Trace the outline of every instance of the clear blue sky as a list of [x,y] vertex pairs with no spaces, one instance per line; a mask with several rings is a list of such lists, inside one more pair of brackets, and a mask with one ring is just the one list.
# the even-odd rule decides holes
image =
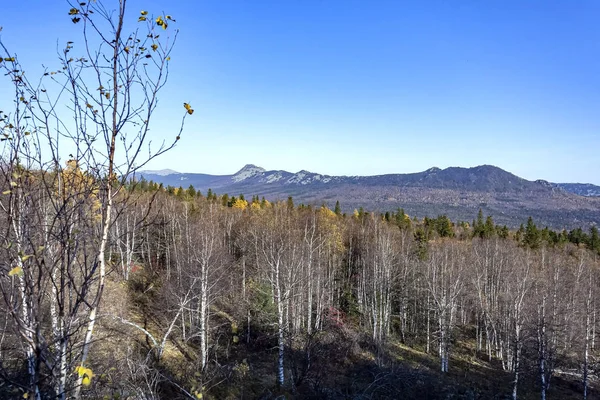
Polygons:
[[[181,33],[171,63],[171,79],[161,98],[160,109],[152,129],[155,135],[174,135],[186,100],[197,110],[189,120],[179,146],[150,165],[151,169],[171,168],[183,172],[232,173],[247,163],[295,172],[301,169],[336,175],[365,175],[422,171],[430,167],[496,165],[525,178],[564,182],[588,182],[600,184],[600,1],[373,1],[293,0],[129,1],[129,17],[135,22],[141,9],[172,14]],[[68,19],[68,6],[60,0],[27,2],[3,1],[0,22],[2,38],[31,70],[54,61],[57,41],[72,40],[78,30]]]

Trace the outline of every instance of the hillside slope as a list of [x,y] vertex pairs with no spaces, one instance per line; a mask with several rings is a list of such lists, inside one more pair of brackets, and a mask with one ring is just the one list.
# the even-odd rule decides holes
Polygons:
[[487,214],[493,215],[496,222],[515,227],[531,216],[542,225],[558,228],[600,224],[600,197],[593,197],[594,187],[590,185],[587,198],[570,192],[576,189],[580,192],[582,187],[575,184],[554,184],[543,180],[529,181],[494,166],[486,165],[470,168],[452,167],[444,169],[432,168],[419,173],[366,176],[330,176],[302,170],[296,173],[280,170],[269,170],[250,164],[231,175],[216,175],[189,173],[155,173],[146,170],[140,174],[146,179],[176,187],[193,185],[197,189],[205,193],[209,188],[220,194],[254,196],[264,196],[270,200],[285,199],[291,195],[296,202],[318,205],[325,203],[332,207],[338,199],[346,213],[358,207],[383,212],[402,207],[409,215],[421,217],[447,214],[451,219],[471,221],[480,208]]

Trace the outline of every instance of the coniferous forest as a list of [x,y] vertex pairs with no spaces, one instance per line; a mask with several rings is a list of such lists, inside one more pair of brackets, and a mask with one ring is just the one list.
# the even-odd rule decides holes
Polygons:
[[[365,399],[597,399],[600,346],[600,239],[597,228],[559,231],[538,227],[531,218],[518,229],[495,225],[492,215],[475,214],[472,221],[451,221],[446,215],[416,220],[399,209],[380,214],[361,209],[345,215],[338,201],[335,206],[295,204],[293,198],[270,202],[259,196],[230,195],[170,187],[135,179],[136,171],[175,145],[194,109],[185,102],[174,132],[153,147],[148,139],[150,122],[168,74],[175,19],[168,14],[126,13],[125,0],[120,0],[112,13],[101,2],[77,3],[64,11],[72,24],[83,26],[84,41],[66,43],[59,53],[59,67],[30,78],[3,41],[0,66],[14,90],[8,97],[14,109],[0,112],[2,151],[0,174],[0,399],[271,399],[280,398]],[[128,18],[139,27],[125,34]]]

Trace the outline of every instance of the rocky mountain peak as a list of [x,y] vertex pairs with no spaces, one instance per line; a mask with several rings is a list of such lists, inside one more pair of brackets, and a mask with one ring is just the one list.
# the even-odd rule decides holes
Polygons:
[[247,164],[240,170],[231,177],[234,182],[240,182],[249,178],[264,174],[267,171],[263,168],[252,164]]

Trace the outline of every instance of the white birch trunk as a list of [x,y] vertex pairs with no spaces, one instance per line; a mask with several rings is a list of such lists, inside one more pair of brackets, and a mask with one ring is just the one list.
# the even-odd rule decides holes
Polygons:
[[285,344],[284,329],[284,313],[280,280],[280,264],[278,259],[275,263],[274,273],[275,277],[275,291],[276,303],[278,314],[278,363],[277,382],[279,386],[284,386],[284,348]]

